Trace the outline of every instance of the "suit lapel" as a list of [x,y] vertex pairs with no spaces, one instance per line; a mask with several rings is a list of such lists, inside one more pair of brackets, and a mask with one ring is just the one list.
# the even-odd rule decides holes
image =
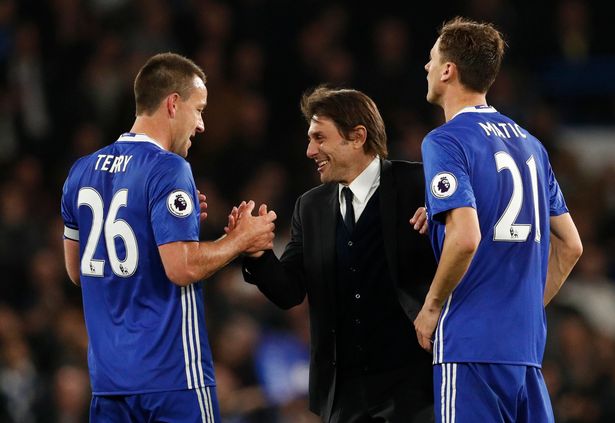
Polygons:
[[337,184],[331,184],[331,188],[324,193],[322,207],[320,207],[320,243],[321,251],[323,276],[328,279],[327,282],[329,285],[333,285],[333,276],[335,273],[335,235],[337,219],[337,215],[339,212],[339,204]]
[[380,211],[385,249],[390,272],[395,285],[398,283],[397,240],[396,226],[397,218],[397,195],[392,167],[392,163],[387,160],[381,160],[380,189]]

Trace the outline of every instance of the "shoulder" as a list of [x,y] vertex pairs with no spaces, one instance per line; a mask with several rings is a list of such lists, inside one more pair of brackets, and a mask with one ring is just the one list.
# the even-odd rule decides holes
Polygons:
[[179,155],[165,150],[159,150],[154,153],[153,157],[156,163],[163,166],[167,167],[176,168],[191,168],[187,160]]
[[444,143],[457,143],[458,139],[457,134],[464,129],[459,126],[459,122],[455,122],[455,120],[446,123],[434,129],[427,134],[424,138],[423,143],[423,147],[435,144]]
[[394,172],[414,172],[418,170],[421,171],[423,166],[421,162],[408,161],[402,160],[382,160],[382,171],[385,172],[390,169]]
[[400,160],[382,160],[382,166],[381,173],[385,178],[390,174],[394,179],[403,181],[406,180],[412,180],[418,177],[422,179],[423,173],[423,164],[420,162],[415,162]]
[[86,171],[86,167],[93,161],[95,162],[99,154],[104,154],[104,152],[106,147],[98,150],[97,151],[81,157],[76,160],[72,165],[68,173],[67,181],[72,179],[77,178]]
[[338,183],[326,183],[313,188],[304,193],[299,197],[298,202],[304,204],[310,204],[315,202],[319,202],[328,199],[333,194],[337,188]]
[[150,176],[154,178],[159,177],[166,179],[173,179],[189,177],[192,178],[192,170],[189,162],[179,155],[163,150],[159,150],[153,154],[151,162],[151,169]]

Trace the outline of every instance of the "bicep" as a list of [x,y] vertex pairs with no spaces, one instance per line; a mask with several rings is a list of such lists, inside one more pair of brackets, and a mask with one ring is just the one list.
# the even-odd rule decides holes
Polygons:
[[80,267],[79,246],[79,242],[69,239],[64,239],[64,250],[65,264],[68,275],[71,280],[74,284],[79,286],[80,282]]
[[463,232],[472,235],[478,233],[480,236],[480,229],[479,222],[476,210],[472,207],[459,207],[446,212],[444,219],[446,226],[446,232],[455,231]]
[[177,284],[182,285],[189,283],[191,278],[187,275],[191,267],[189,261],[190,255],[197,255],[198,242],[190,241],[177,241],[159,245],[158,249],[164,269],[167,276],[171,281]]
[[475,209],[471,207],[460,207],[446,212],[445,220],[446,224],[446,232],[445,239],[453,239],[456,246],[468,251],[474,251],[478,248],[481,238],[480,226],[477,213]]
[[550,217],[550,231],[552,236],[567,245],[580,247],[581,241],[576,227],[569,213],[565,213],[560,215]]

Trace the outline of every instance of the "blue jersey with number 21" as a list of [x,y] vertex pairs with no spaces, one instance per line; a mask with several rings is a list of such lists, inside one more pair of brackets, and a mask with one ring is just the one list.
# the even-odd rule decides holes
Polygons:
[[428,134],[422,146],[426,184],[426,199],[432,245],[439,261],[445,237],[444,212],[461,207],[471,207],[477,210],[482,238],[479,247],[467,272],[445,303],[434,336],[434,363],[473,362],[527,365],[540,367],[544,351],[546,335],[546,322],[543,300],[549,249],[549,218],[568,211],[563,197],[550,165],[546,151],[539,141],[509,118],[486,106],[465,108],[448,122]]
[[162,148],[153,140],[142,134],[125,133],[114,143],[77,161],[72,168],[63,188],[62,213],[65,224],[65,237],[79,242],[80,258],[80,277],[89,343],[88,359],[92,387],[94,395],[133,394],[190,389],[202,390],[214,384],[213,366],[205,326],[202,293],[196,284],[183,287],[174,284],[166,277],[157,246],[176,241],[198,241],[200,212],[196,188],[189,164],[181,157]]

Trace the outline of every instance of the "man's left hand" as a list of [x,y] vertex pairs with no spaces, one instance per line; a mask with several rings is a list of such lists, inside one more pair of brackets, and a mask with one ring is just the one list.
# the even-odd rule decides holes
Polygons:
[[206,196],[199,191],[197,189],[199,203],[200,207],[200,221],[202,222],[207,218],[207,214],[206,210],[207,210]]
[[419,207],[416,211],[413,216],[409,221],[410,225],[422,235],[427,234],[428,230],[427,216],[427,212],[425,207]]
[[428,308],[425,304],[414,321],[414,325],[418,341],[422,348],[431,353],[433,350],[433,341],[435,329],[436,329],[441,310],[436,308]]

